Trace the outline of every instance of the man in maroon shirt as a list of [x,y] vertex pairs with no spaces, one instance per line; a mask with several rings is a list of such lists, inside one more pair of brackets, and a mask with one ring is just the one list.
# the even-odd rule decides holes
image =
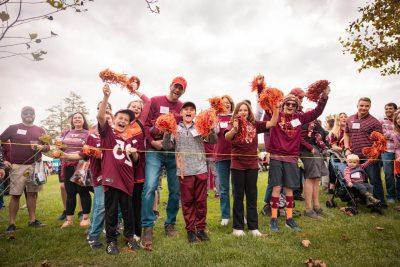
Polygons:
[[[371,100],[365,96],[358,101],[357,109],[358,107],[358,112],[347,119],[344,137],[345,150],[346,156],[353,153],[357,155],[365,161],[365,157],[362,152],[362,148],[371,146],[372,142],[369,137],[374,130],[382,133],[382,125],[376,118],[369,114],[369,112],[371,105]],[[381,177],[380,166],[379,161],[373,164],[372,164],[365,169],[373,186],[374,197],[380,200],[383,207],[387,207],[385,200]]]
[[155,120],[162,114],[171,113],[178,117],[183,103],[178,99],[184,94],[187,83],[183,77],[175,77],[170,86],[170,91],[168,95],[152,97],[151,100],[150,109],[145,123],[145,127],[147,143],[146,163],[145,174],[145,180],[142,197],[142,210],[141,214],[143,231],[141,243],[146,250],[152,250],[153,228],[156,217],[153,210],[155,192],[158,186],[159,177],[163,166],[166,168],[168,185],[169,195],[166,211],[167,211],[167,217],[164,225],[166,236],[175,236],[177,233],[175,229],[176,218],[179,208],[180,184],[176,175],[176,166],[175,155],[172,153],[165,153],[162,149],[162,140],[163,134],[154,127]]
[[10,182],[10,193],[11,197],[9,205],[9,225],[6,232],[12,236],[16,229],[15,221],[17,213],[19,209],[19,200],[25,189],[26,189],[27,205],[29,216],[29,221],[28,226],[35,227],[45,226],[37,219],[35,214],[38,192],[41,190],[42,186],[34,184],[29,178],[33,170],[34,163],[41,160],[41,152],[45,147],[40,144],[39,137],[46,133],[42,128],[41,128],[33,124],[35,119],[35,110],[31,107],[24,107],[21,112],[22,123],[11,125],[0,135],[1,142],[11,141],[11,143],[24,144],[36,144],[34,150],[32,146],[22,145],[17,145],[11,144],[7,160],[5,164],[13,167],[9,176]]

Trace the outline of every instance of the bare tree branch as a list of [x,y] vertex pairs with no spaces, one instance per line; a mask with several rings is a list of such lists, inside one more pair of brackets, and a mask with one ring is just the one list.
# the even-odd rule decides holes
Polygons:
[[28,60],[33,61],[34,61],[34,60],[26,56],[26,55],[30,55],[32,53],[16,53],[8,51],[0,51],[0,53],[6,53],[10,55],[6,56],[0,56],[0,59],[10,58],[11,57],[20,56]]
[[14,21],[14,22],[9,25],[8,24],[5,30],[4,30],[0,36],[0,41],[2,40],[7,32],[18,20],[20,16],[22,8],[22,0],[20,0],[19,3],[19,9],[17,17]]
[[[147,4],[147,8],[152,12],[150,13],[154,13],[159,14],[160,12],[160,7],[154,4],[158,3],[158,0],[145,0],[146,4]],[[156,6],[154,7],[153,7],[154,5]]]

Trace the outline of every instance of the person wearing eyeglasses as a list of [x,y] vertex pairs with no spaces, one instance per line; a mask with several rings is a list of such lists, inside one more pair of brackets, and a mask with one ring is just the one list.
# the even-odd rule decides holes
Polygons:
[[299,187],[299,170],[297,164],[300,152],[301,135],[302,125],[313,121],[321,115],[326,105],[330,90],[328,86],[319,100],[316,108],[305,113],[297,112],[301,102],[295,95],[289,94],[284,98],[282,108],[278,118],[278,122],[276,127],[271,128],[270,133],[270,141],[266,149],[271,153],[269,175],[270,183],[273,187],[271,202],[271,212],[270,229],[273,233],[279,231],[277,216],[279,203],[279,197],[282,187],[285,189],[286,203],[286,227],[287,227],[299,232],[300,228],[293,218],[293,209],[294,205],[293,190]]

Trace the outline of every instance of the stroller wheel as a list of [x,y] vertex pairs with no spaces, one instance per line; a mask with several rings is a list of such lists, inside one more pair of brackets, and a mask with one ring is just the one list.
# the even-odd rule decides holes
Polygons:
[[326,207],[329,208],[333,208],[337,206],[334,200],[332,198],[331,200],[327,200],[326,203]]

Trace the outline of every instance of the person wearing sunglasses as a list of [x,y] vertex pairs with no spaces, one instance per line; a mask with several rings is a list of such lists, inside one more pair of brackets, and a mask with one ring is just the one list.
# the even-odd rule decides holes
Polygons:
[[294,205],[293,190],[299,187],[299,169],[297,164],[300,152],[301,133],[302,125],[313,121],[321,115],[326,105],[330,90],[328,86],[321,96],[319,100],[316,108],[305,113],[297,112],[301,102],[295,95],[289,94],[284,98],[282,107],[278,118],[278,122],[276,127],[271,128],[270,133],[270,140],[267,149],[271,154],[269,174],[270,183],[273,188],[271,200],[271,212],[270,229],[273,233],[279,231],[277,216],[279,203],[279,197],[282,187],[285,189],[286,203],[286,227],[290,228],[296,231],[301,229],[293,219],[293,209]]
[[[41,227],[45,225],[36,219],[36,207],[38,192],[42,189],[42,185],[34,184],[29,178],[29,174],[32,173],[33,167],[36,161],[41,161],[42,153],[48,151],[48,146],[43,145],[39,138],[46,133],[43,128],[34,125],[35,115],[35,111],[33,107],[26,106],[22,108],[21,115],[22,123],[11,125],[0,135],[1,142],[11,141],[9,157],[4,163],[8,166],[11,166],[11,171],[9,176],[10,182],[10,194],[11,196],[9,206],[9,225],[6,231],[10,236],[14,234],[16,227],[15,223],[17,213],[19,209],[19,200],[25,189],[26,191],[26,199],[29,216],[29,221],[28,226],[33,227]],[[39,144],[34,146],[18,145],[16,144],[35,144]]]

